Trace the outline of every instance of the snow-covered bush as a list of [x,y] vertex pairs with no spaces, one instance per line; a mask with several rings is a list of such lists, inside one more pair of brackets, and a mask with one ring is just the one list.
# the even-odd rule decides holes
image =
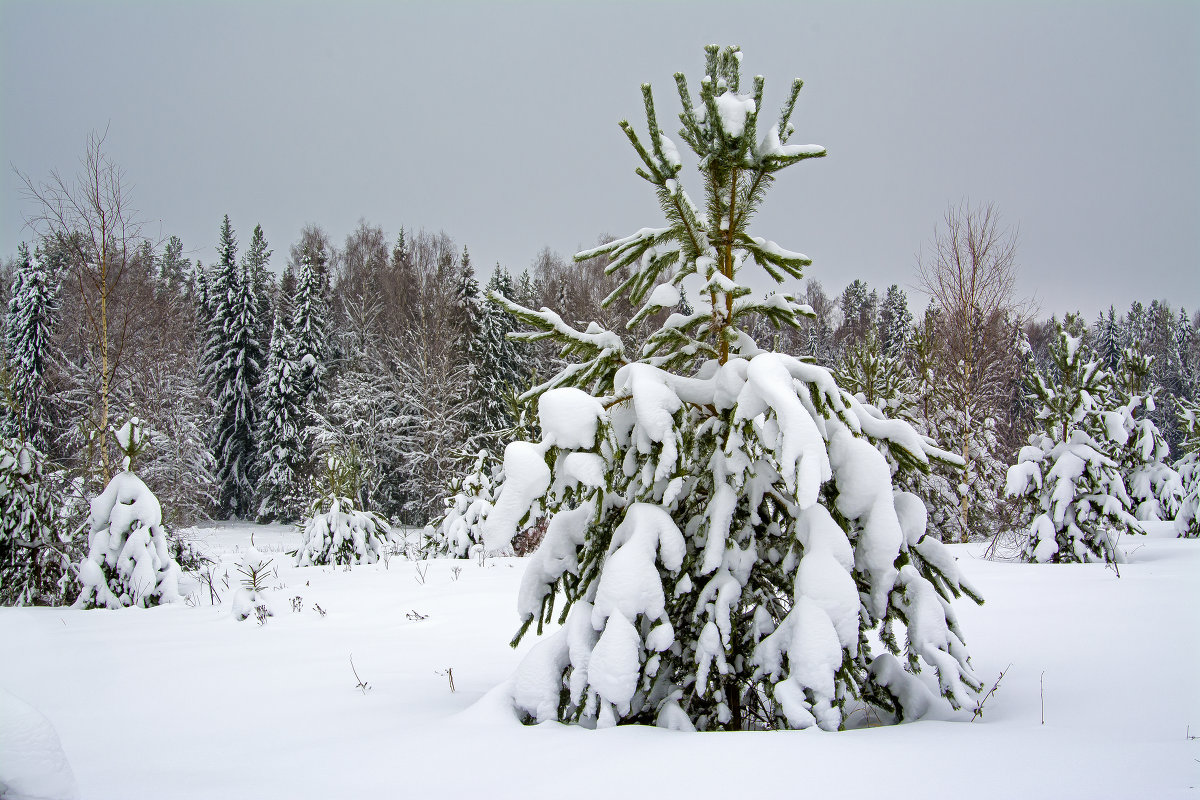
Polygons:
[[432,526],[433,530],[426,547],[429,555],[462,558],[473,555],[483,547],[483,533],[482,524],[491,509],[500,484],[498,478],[499,466],[485,449],[478,452],[472,472],[451,481],[449,496],[445,499],[446,511]]
[[242,575],[240,587],[235,592],[231,606],[234,617],[240,621],[254,615],[262,625],[274,612],[267,585],[268,569],[272,561],[253,547],[241,557],[237,572]]
[[1180,497],[1176,526],[1179,536],[1190,538],[1200,538],[1200,403],[1179,399],[1177,405],[1180,428],[1184,431],[1183,449],[1184,453],[1174,465],[1180,485]]
[[74,581],[70,539],[63,532],[57,512],[58,500],[50,482],[43,474],[43,455],[30,444],[17,439],[0,439],[0,605],[57,605],[65,601]]
[[79,578],[84,587],[74,605],[81,608],[137,606],[146,607],[181,600],[178,584],[181,570],[170,554],[159,501],[146,485],[131,471],[132,461],[143,447],[139,421],[135,416],[115,432],[118,445],[125,454],[122,472],[115,474],[103,492],[90,502],[88,553],[80,565]]
[[1116,546],[1120,532],[1145,533],[1132,513],[1133,505],[1125,485],[1119,461],[1129,436],[1127,410],[1120,405],[1110,373],[1104,370],[1086,345],[1060,327],[1050,351],[1059,379],[1053,383],[1038,373],[1034,377],[1034,392],[1041,406],[1036,416],[1042,430],[1030,436],[1030,444],[1021,448],[1017,463],[1008,470],[1006,493],[1024,499],[1033,514],[1023,555],[1029,561],[1062,563],[1094,561],[1115,562],[1122,560]]
[[386,545],[389,529],[387,522],[374,512],[356,509],[353,497],[357,495],[353,477],[354,467],[331,454],[327,461],[329,491],[325,498],[317,501],[313,515],[300,526],[303,536],[302,546],[294,553],[296,566],[366,564],[378,562]]
[[[517,602],[523,622],[516,638],[557,620],[564,626],[529,652],[510,683],[512,705],[529,722],[555,719],[595,726],[642,722],[681,729],[839,728],[862,703],[906,719],[921,715],[938,693],[954,708],[970,702],[979,689],[950,600],[964,593],[978,600],[945,548],[926,533],[926,508],[916,496],[894,490],[888,461],[875,446],[886,447],[900,470],[928,469],[931,459],[956,460],[902,421],[888,420],[841,389],[827,369],[758,348],[745,329],[760,319],[792,327],[810,311],[785,293],[757,296],[738,278],[751,259],[777,281],[799,277],[808,259],[748,233],[748,224],[775,172],[804,159],[826,155],[819,145],[787,145],[800,82],[794,82],[778,125],[758,130],[764,80],[756,77],[753,94],[739,94],[740,51],[711,46],[697,108],[681,75],[676,79],[684,109],[682,138],[698,156],[707,188],[703,216],[676,181],[682,165],[676,145],[658,129],[650,87],[643,87],[650,138],[646,146],[627,122],[621,124],[646,166],[638,173],[655,185],[668,223],[575,256],[611,255],[610,271],[629,275],[615,294],[642,305],[631,326],[662,309],[676,309],[638,352],[628,352],[620,337],[594,323],[581,332],[547,309],[536,312],[492,295],[533,329],[524,339],[553,338],[575,362],[525,396],[537,401],[542,440],[511,442],[504,453],[504,485],[483,527],[488,548],[502,547],[536,513],[549,518],[545,538],[528,565]],[[685,281],[696,308],[681,312]]]

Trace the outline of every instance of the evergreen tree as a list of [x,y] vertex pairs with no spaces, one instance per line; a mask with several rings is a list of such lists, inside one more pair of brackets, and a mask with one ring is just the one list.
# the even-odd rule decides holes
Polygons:
[[1119,533],[1145,533],[1131,512],[1133,508],[1118,462],[1128,434],[1111,374],[1105,371],[1081,339],[1070,335],[1060,326],[1050,351],[1061,379],[1053,383],[1040,374],[1036,375],[1033,388],[1041,407],[1037,416],[1042,432],[1033,434],[1018,456],[1018,463],[1008,470],[1007,494],[1025,498],[1033,518],[1023,554],[1026,560],[1053,563],[1094,561],[1115,562],[1122,560],[1116,545]]
[[291,323],[291,332],[296,341],[295,360],[301,396],[306,407],[311,408],[318,404],[323,395],[326,366],[328,319],[326,275],[327,256],[323,249],[307,243],[302,250]]
[[1120,368],[1123,350],[1121,344],[1121,328],[1115,314],[1115,308],[1110,305],[1107,315],[1101,314],[1092,328],[1090,334],[1091,345],[1097,354],[1103,368],[1115,374]]
[[255,399],[265,360],[263,343],[259,339],[259,304],[251,274],[235,260],[237,244],[227,214],[222,223],[217,263],[209,280],[211,312],[204,355],[208,389],[214,405],[213,452],[219,489],[218,509],[221,514],[247,518],[255,512],[254,490],[258,469],[255,441],[256,414]]
[[143,431],[137,418],[132,418],[116,432],[117,443],[124,454],[122,471],[113,476],[105,490],[90,503],[88,556],[80,563],[79,578],[84,587],[74,605],[82,608],[138,606],[147,607],[182,600],[178,585],[181,569],[170,553],[160,505],[153,493],[132,471],[133,461],[144,447]]
[[314,510],[314,514],[300,527],[304,542],[294,554],[296,566],[370,564],[378,561],[386,545],[389,530],[386,521],[373,512],[357,509],[353,498],[358,494],[356,464],[332,454],[327,461],[328,491]]
[[[271,298],[273,290],[273,281],[268,265],[272,254],[260,225],[255,225],[251,240],[243,259],[244,279],[252,289],[254,306],[253,313],[256,324],[256,339],[264,352],[268,345],[272,329]],[[264,364],[265,352],[260,354],[259,362]]]
[[838,374],[841,385],[857,397],[862,402],[876,408],[891,418],[910,418],[913,399],[913,386],[905,367],[898,357],[887,355],[873,329],[846,353]]
[[932,697],[915,674],[930,666],[942,695],[953,708],[972,701],[981,684],[971,671],[949,600],[968,589],[948,552],[925,532],[925,508],[912,494],[894,494],[887,461],[873,444],[884,443],[902,470],[927,468],[930,458],[952,459],[899,420],[885,421],[841,389],[826,369],[757,347],[744,328],[759,317],[793,328],[805,310],[788,294],[756,295],[741,278],[752,260],[776,281],[800,277],[806,258],[749,233],[749,222],[777,172],[804,159],[826,155],[819,145],[787,145],[800,82],[795,81],[777,124],[759,129],[764,79],[756,77],[752,94],[740,94],[740,51],[710,47],[697,107],[682,75],[678,77],[684,140],[698,157],[706,189],[705,202],[694,205],[677,181],[683,165],[675,144],[659,130],[650,87],[643,86],[649,140],[621,124],[645,166],[638,172],[655,186],[668,226],[646,230],[577,255],[577,261],[604,254],[629,274],[617,293],[640,307],[631,325],[679,305],[683,281],[697,286],[694,314],[671,316],[635,351],[595,323],[580,331],[549,309],[538,312],[495,298],[534,329],[526,338],[555,340],[575,361],[527,394],[537,398],[542,441],[511,443],[505,450],[503,490],[483,526],[488,548],[504,546],[524,520],[548,514],[547,535],[528,566],[519,599],[523,634],[557,617],[565,627],[530,651],[513,682],[512,703],[530,720],[558,719],[600,726],[644,722],[685,729],[839,728],[858,702],[910,717],[922,714]]
[[1117,395],[1122,406],[1128,438],[1121,450],[1119,462],[1136,518],[1142,521],[1159,521],[1164,518],[1173,518],[1177,510],[1179,481],[1177,473],[1169,465],[1169,446],[1149,415],[1156,409],[1156,388],[1149,382],[1154,357],[1127,349],[1122,355],[1117,383]]
[[[511,431],[516,422],[512,400],[525,389],[532,373],[531,356],[527,347],[506,338],[514,329],[514,318],[495,303],[487,302],[480,309],[479,326],[473,355],[476,365],[474,389],[479,395],[478,426],[473,432],[475,441],[491,446],[500,444],[505,432]],[[498,264],[486,287],[486,291],[514,300],[515,289],[510,275]]]
[[55,353],[54,330],[59,311],[59,277],[51,264],[39,254],[32,256],[23,243],[19,248],[5,323],[3,347],[5,352],[4,364],[9,378],[8,390],[12,397],[2,397],[3,403],[0,407],[0,427],[6,435],[28,442],[36,449],[44,452],[52,437],[52,420],[49,397],[45,391],[43,377]]
[[296,360],[296,342],[289,323],[282,314],[276,314],[266,368],[260,390],[261,404],[258,414],[259,419],[257,449],[261,459],[262,475],[258,489],[259,502],[255,518],[260,522],[299,520],[306,504],[305,480],[307,466],[302,434],[306,419]]
[[484,550],[483,524],[492,508],[502,482],[502,472],[498,463],[486,450],[480,450],[476,457],[473,469],[464,476],[458,476],[452,481],[445,503],[445,512],[431,524],[432,532],[424,548],[429,555],[465,558]]
[[906,294],[898,285],[893,284],[887,289],[880,313],[879,330],[880,343],[884,355],[895,358],[904,358],[913,338],[913,317],[908,308]]
[[43,475],[44,456],[29,443],[16,439],[0,439],[0,605],[57,605],[63,602],[74,581],[71,559],[71,542],[59,530],[55,507],[62,504]]
[[1174,467],[1179,476],[1180,486],[1180,499],[1178,513],[1176,519],[1176,529],[1180,537],[1200,538],[1200,403],[1182,399],[1178,406],[1179,426],[1184,433],[1182,444],[1183,454],[1176,462]]

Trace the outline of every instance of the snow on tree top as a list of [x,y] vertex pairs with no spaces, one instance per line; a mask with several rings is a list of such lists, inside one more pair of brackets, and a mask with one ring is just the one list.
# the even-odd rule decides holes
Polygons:
[[725,133],[732,138],[740,138],[744,132],[747,116],[756,112],[756,105],[753,98],[728,91],[716,97],[715,101],[720,118],[721,126]]

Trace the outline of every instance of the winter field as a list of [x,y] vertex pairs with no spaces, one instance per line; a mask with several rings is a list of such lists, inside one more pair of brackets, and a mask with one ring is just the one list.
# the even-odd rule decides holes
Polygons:
[[[299,533],[282,526],[221,525],[190,530],[198,547],[219,561],[217,585],[227,599],[214,607],[207,588],[194,585],[191,602],[148,609],[0,608],[0,788],[8,781],[8,798],[73,796],[69,775],[46,771],[56,757],[36,709],[56,730],[82,799],[134,798],[613,797],[723,797],[834,793],[837,797],[1152,798],[1200,797],[1200,738],[1200,698],[1196,678],[1200,644],[1200,541],[1176,539],[1166,525],[1121,543],[1129,559],[1118,575],[1102,565],[1035,565],[984,561],[979,544],[952,547],[967,575],[986,597],[986,604],[956,603],[977,668],[991,685],[1002,670],[1008,671],[978,719],[938,709],[921,722],[879,728],[860,718],[844,732],[682,733],[631,725],[598,732],[551,723],[525,728],[498,694],[534,636],[515,651],[507,645],[517,626],[515,602],[523,559],[407,561],[398,556],[371,566],[295,568],[283,552],[299,545]],[[275,617],[235,621],[223,575],[237,586],[236,562],[254,533],[256,547],[276,559],[271,595]]]

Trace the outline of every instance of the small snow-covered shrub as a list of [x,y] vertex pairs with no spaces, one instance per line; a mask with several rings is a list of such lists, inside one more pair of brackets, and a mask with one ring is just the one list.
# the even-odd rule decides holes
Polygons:
[[1115,546],[1121,533],[1145,533],[1133,512],[1133,504],[1124,482],[1119,459],[1129,439],[1129,415],[1116,396],[1111,374],[1105,371],[1081,339],[1071,336],[1060,327],[1057,339],[1051,344],[1051,355],[1060,380],[1053,382],[1036,373],[1033,388],[1040,405],[1037,418],[1042,428],[1018,454],[1018,463],[1008,469],[1006,493],[1024,500],[1033,515],[1023,553],[1024,560],[1039,562],[1119,562],[1122,556]]
[[242,576],[241,585],[234,594],[232,604],[232,613],[237,620],[244,620],[253,615],[262,625],[267,618],[275,614],[268,593],[267,579],[272,574],[269,570],[272,560],[252,547],[242,558],[237,570]]
[[317,502],[313,515],[300,526],[303,536],[303,545],[294,553],[296,566],[327,565],[369,564],[379,561],[387,542],[389,527],[385,520],[373,512],[356,509],[352,497],[355,492],[347,483],[351,478],[352,467],[345,465],[335,456],[330,456],[327,463],[330,491],[325,498]]
[[812,311],[787,294],[757,294],[739,277],[752,260],[777,282],[800,277],[809,259],[750,233],[749,223],[775,173],[802,160],[826,155],[819,145],[787,145],[800,82],[795,82],[778,123],[758,130],[764,79],[756,77],[752,94],[739,93],[740,51],[710,46],[698,105],[678,75],[683,139],[699,157],[707,195],[699,206],[680,188],[680,149],[659,130],[649,85],[642,88],[650,137],[645,145],[627,122],[621,124],[645,165],[638,173],[654,184],[668,222],[575,256],[580,260],[603,255],[627,280],[612,294],[642,306],[629,325],[666,318],[637,351],[595,322],[580,331],[549,309],[535,311],[490,294],[532,329],[518,338],[555,340],[571,360],[558,374],[523,397],[537,402],[541,439],[509,443],[504,454],[504,485],[483,525],[487,547],[500,548],[541,515],[547,519],[545,538],[528,563],[518,598],[522,635],[556,621],[564,626],[530,650],[508,686],[513,707],[526,722],[558,720],[596,727],[635,722],[688,730],[843,727],[851,711],[864,706],[899,719],[921,716],[939,694],[954,709],[973,702],[982,684],[973,671],[950,600],[963,594],[980,599],[958,572],[954,556],[926,532],[927,508],[916,495],[896,491],[891,471],[928,470],[931,462],[962,463],[908,425],[861,403],[823,367],[759,348],[747,330],[763,322],[794,327]]
[[89,521],[88,553],[80,565],[79,578],[83,586],[75,605],[83,608],[136,606],[147,607],[181,600],[178,585],[181,569],[171,556],[158,500],[146,485],[131,471],[132,461],[143,446],[138,418],[133,418],[116,432],[117,443],[125,453],[123,470],[115,475],[101,494],[92,500]]

